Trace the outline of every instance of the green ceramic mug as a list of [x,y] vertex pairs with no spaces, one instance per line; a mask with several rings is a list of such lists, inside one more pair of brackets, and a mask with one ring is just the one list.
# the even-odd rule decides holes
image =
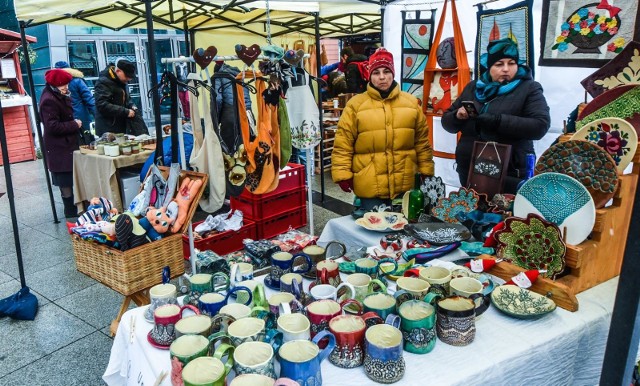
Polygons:
[[202,294],[228,290],[230,284],[229,277],[225,274],[221,272],[219,272],[212,274],[208,274],[202,273],[193,275],[189,277],[190,291],[186,298],[185,296],[185,301],[192,305],[197,306],[199,298]]
[[374,312],[380,316],[384,320],[391,314],[396,313],[396,301],[395,297],[386,293],[374,293],[366,296],[362,303],[364,307],[364,312]]
[[[234,348],[226,344],[221,344],[215,351],[213,357],[208,356],[196,358],[189,362],[184,368],[182,372],[182,378],[185,386],[224,386],[226,382],[226,378],[232,368],[234,363],[233,354]],[[222,359],[226,355],[228,360],[223,364]]]
[[172,379],[177,378],[181,378],[181,374],[184,366],[196,358],[207,356],[209,349],[209,341],[207,338],[200,335],[185,335],[176,339],[170,346],[170,353],[172,373]]
[[416,354],[424,354],[432,351],[435,346],[437,340],[435,327],[436,321],[436,314],[435,307],[423,301],[415,300],[410,300],[402,304],[398,310],[401,320],[400,330],[402,331],[404,344],[404,350]]

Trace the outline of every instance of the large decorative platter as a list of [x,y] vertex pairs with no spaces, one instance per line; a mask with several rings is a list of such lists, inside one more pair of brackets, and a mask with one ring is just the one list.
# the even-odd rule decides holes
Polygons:
[[445,185],[441,178],[436,176],[428,176],[424,178],[424,179],[420,187],[425,197],[425,206],[432,207],[436,205],[439,199],[445,197],[446,191]]
[[362,218],[355,220],[355,223],[366,229],[379,232],[388,232],[401,231],[409,223],[402,213],[390,212],[367,212]]
[[556,305],[554,301],[546,297],[526,289],[513,285],[504,285],[496,287],[491,294],[491,302],[498,310],[510,316],[520,319],[531,319],[538,318],[551,312],[556,309]]
[[495,238],[497,242],[497,256],[509,260],[515,265],[525,269],[543,269],[548,271],[543,276],[553,278],[564,270],[566,249],[561,233],[557,226],[534,214],[529,214],[526,219],[514,217],[506,219],[504,228],[496,232]]
[[631,124],[624,120],[619,118],[604,118],[593,121],[587,124],[579,130],[572,136],[571,140],[585,140],[593,143],[599,146],[609,153],[615,162],[619,172],[623,172],[631,161],[635,154],[638,140],[636,131]]
[[580,111],[576,124],[578,128],[598,119],[613,117],[622,118],[628,122],[635,128],[636,132],[640,134],[640,85],[622,85],[604,92],[591,101]]
[[460,188],[458,192],[451,192],[447,198],[440,198],[436,206],[432,210],[432,214],[443,221],[450,223],[458,223],[456,216],[460,213],[468,213],[476,209],[477,209],[479,198],[476,192],[472,190],[464,188]]
[[596,208],[602,208],[614,195],[619,183],[617,170],[615,162],[609,154],[600,147],[588,141],[576,140],[571,140],[555,144],[545,151],[537,162],[535,169],[536,174],[541,174],[547,172],[556,172],[568,175],[580,181],[587,189],[593,198]]
[[409,224],[404,227],[405,231],[412,236],[435,245],[443,245],[452,243],[458,241],[464,241],[471,238],[471,233],[463,224],[443,223],[418,223],[414,224]]
[[586,239],[591,232],[595,223],[595,203],[587,190],[578,180],[563,174],[551,172],[535,176],[524,183],[515,197],[513,215],[524,219],[531,213],[536,214],[556,225],[562,232],[566,232],[566,243],[573,245],[577,245]]

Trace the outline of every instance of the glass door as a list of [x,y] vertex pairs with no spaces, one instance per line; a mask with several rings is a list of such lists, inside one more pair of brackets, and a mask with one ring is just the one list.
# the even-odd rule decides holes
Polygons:
[[142,97],[143,93],[146,93],[146,86],[140,82],[141,77],[144,80],[146,72],[143,64],[139,57],[139,51],[136,44],[137,39],[133,39],[131,40],[105,41],[104,40],[105,56],[107,64],[115,63],[118,58],[123,58],[136,64],[137,68],[137,72],[136,77],[131,80],[128,84],[129,93],[133,102],[137,107],[142,109],[144,118],[147,118],[148,112],[142,102]]

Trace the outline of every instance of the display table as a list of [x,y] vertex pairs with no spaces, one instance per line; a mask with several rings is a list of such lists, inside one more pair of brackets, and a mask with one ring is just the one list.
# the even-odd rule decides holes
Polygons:
[[[579,294],[580,310],[576,312],[569,312],[560,308],[538,320],[521,320],[510,318],[491,306],[476,322],[477,332],[475,341],[467,347],[453,347],[438,341],[433,351],[424,356],[403,352],[406,363],[406,374],[398,385],[504,385],[598,385],[618,281],[617,277]],[[113,343],[109,364],[102,379],[110,385],[152,385],[163,371],[170,372],[169,351],[153,348],[147,341],[147,335],[153,326],[142,317],[146,307],[140,307],[125,312]],[[323,385],[361,386],[373,384],[361,367],[353,369],[341,369],[324,360],[322,364]],[[160,385],[171,385],[170,378],[166,377]],[[267,297],[274,292],[267,288]],[[305,279],[305,290],[310,282]],[[131,335],[132,323],[136,327]]]
[[144,163],[152,152],[151,150],[145,150],[139,153],[126,156],[122,155],[117,157],[113,157],[95,154],[83,154],[79,151],[75,151],[73,157],[73,172],[74,186],[73,190],[75,202],[79,209],[83,210],[83,201],[98,196],[107,197],[117,209],[122,210],[123,206],[117,176],[117,170],[120,168]]

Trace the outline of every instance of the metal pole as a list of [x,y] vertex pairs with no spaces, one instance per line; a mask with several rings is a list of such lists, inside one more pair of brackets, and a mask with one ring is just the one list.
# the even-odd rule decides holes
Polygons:
[[[321,136],[319,156],[320,160],[320,169],[321,191],[321,202],[324,203],[325,199],[325,189],[324,166],[324,138],[325,134],[322,122],[323,121],[322,96],[321,84],[318,82],[318,103],[320,132]],[[322,65],[321,61],[320,42],[319,17],[319,12],[314,12],[315,20],[316,53],[317,72],[318,78],[321,78],[321,69]],[[313,159],[309,160],[306,162],[313,162]],[[309,205],[313,205],[311,201]]]
[[[640,338],[640,310],[639,306],[640,292],[640,283],[638,279],[640,272],[640,265],[638,261],[640,254],[640,210],[640,190],[636,187],[635,197],[621,270],[604,358],[600,381],[600,385],[615,385],[626,386],[631,384],[631,377],[635,362]],[[636,164],[634,168],[639,168]]]
[[148,68],[150,76],[152,93],[152,104],[157,141],[156,142],[156,149],[155,151],[156,163],[162,164],[164,154],[163,147],[163,132],[161,123],[160,106],[159,96],[157,90],[158,81],[157,76],[157,71],[155,53],[155,44],[152,9],[152,0],[145,0],[145,9],[147,30],[149,51],[147,54]]
[[41,131],[41,119],[40,119],[32,71],[28,53],[28,43],[26,39],[25,26],[25,22],[20,20],[20,29],[22,46],[29,82],[29,91],[31,95],[32,104],[36,126],[35,130],[37,134],[42,156],[42,161],[44,166],[44,170],[54,223],[59,223],[56,210],[46,158],[46,151],[44,147],[43,137]]
[[380,3],[380,9],[381,17],[380,22],[381,20],[380,29],[380,38],[381,46],[385,48],[384,39],[384,22],[385,12],[387,1],[385,0],[381,0]]
[[[10,206],[10,210],[17,258],[20,278],[22,288],[26,287],[25,275],[23,265],[21,248],[16,213],[13,188],[11,174],[11,169],[9,161],[8,148],[3,115],[0,110],[0,146],[2,153],[2,157],[4,165],[4,172]],[[24,28],[21,28],[23,38],[24,40]],[[52,205],[54,213],[55,218],[55,206]],[[28,63],[28,55],[26,55],[25,59]]]

